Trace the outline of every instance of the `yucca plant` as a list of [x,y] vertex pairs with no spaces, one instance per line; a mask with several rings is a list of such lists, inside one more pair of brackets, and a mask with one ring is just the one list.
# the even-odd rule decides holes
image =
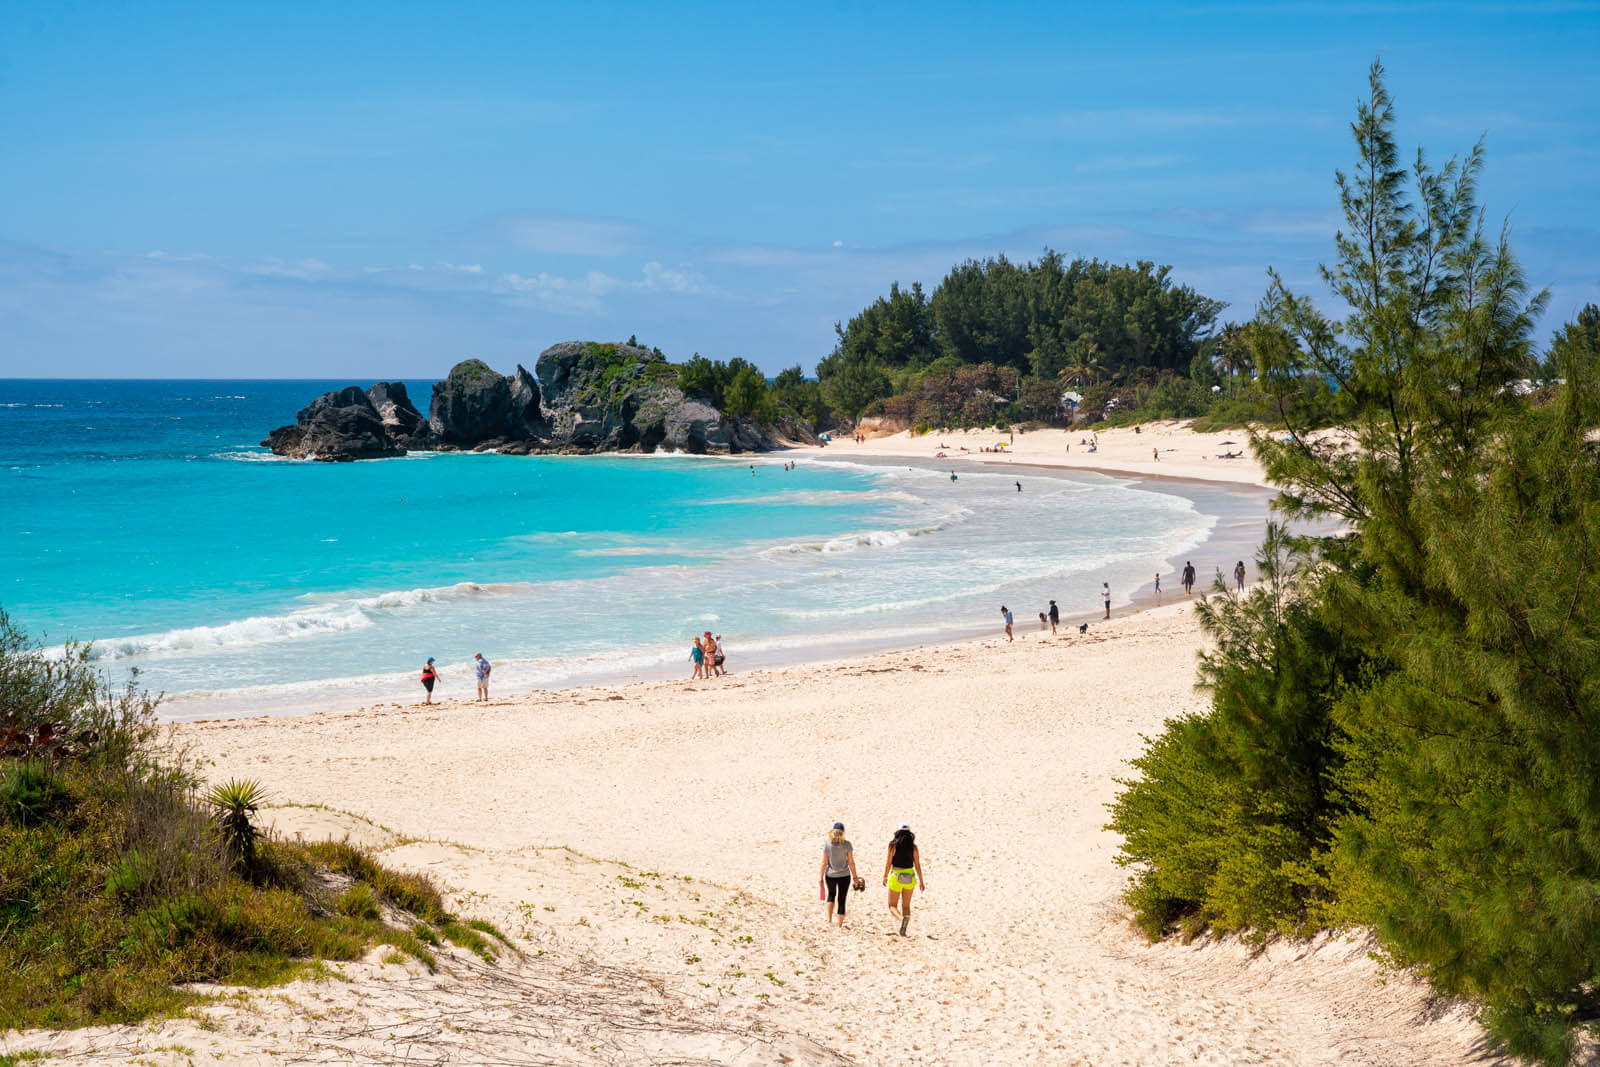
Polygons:
[[252,817],[267,798],[261,783],[252,779],[232,779],[227,782],[213,786],[204,799],[213,808],[213,818],[223,843],[236,866],[246,872],[254,866],[259,831],[252,821]]

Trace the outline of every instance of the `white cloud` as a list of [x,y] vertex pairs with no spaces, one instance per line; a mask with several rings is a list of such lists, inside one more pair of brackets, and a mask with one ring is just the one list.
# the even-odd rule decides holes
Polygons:
[[643,289],[681,293],[698,293],[707,291],[706,279],[689,264],[681,264],[675,268],[664,268],[661,263],[652,261],[643,266],[643,280],[636,284]]
[[584,255],[602,257],[617,257],[638,251],[644,240],[643,231],[635,225],[617,220],[550,217],[512,217],[501,220],[499,228],[510,242],[529,251],[557,255]]
[[483,269],[480,264],[454,264],[446,262],[439,265],[441,269],[448,272],[472,274],[476,275],[482,273]]

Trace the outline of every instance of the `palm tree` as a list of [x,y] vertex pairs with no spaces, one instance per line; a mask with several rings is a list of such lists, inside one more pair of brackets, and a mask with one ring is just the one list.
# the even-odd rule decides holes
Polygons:
[[1105,376],[1106,366],[1099,356],[1099,344],[1095,341],[1081,339],[1070,346],[1066,364],[1060,372],[1058,376],[1062,384],[1080,384],[1086,386]]
[[1224,329],[1223,334],[1218,340],[1212,359],[1214,367],[1221,373],[1227,373],[1229,380],[1229,396],[1233,397],[1235,390],[1235,379],[1238,374],[1251,372],[1252,368],[1252,360],[1240,328],[1231,326]]

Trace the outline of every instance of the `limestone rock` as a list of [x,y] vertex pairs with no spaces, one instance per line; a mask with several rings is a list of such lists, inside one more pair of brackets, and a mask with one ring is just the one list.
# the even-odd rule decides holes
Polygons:
[[330,462],[392,457],[405,454],[405,449],[388,436],[383,420],[364,390],[356,386],[349,387],[322,395],[297,414],[296,424],[273,430],[262,444],[277,454],[297,458],[308,458]]

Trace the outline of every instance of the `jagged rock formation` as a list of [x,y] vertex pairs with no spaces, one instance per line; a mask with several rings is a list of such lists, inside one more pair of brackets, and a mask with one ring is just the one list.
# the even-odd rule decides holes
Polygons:
[[404,455],[406,448],[389,435],[383,419],[366,392],[355,385],[324,394],[298,413],[296,423],[272,431],[263,444],[277,454],[331,461],[382,458]]
[[455,365],[446,379],[434,385],[427,419],[412,406],[402,383],[380,382],[364,393],[355,385],[320,398],[299,413],[296,424],[274,430],[263,443],[277,454],[330,461],[404,454],[407,449],[482,450],[577,453],[660,450],[724,454],[772,449],[792,441],[815,442],[813,428],[801,420],[784,420],[766,429],[750,418],[730,420],[704,399],[686,396],[677,385],[678,369],[655,351],[633,345],[567,341],[544,350],[535,362],[535,375],[519,365],[512,377],[503,376],[475,358]]
[[399,445],[406,448],[425,448],[430,443],[431,429],[428,422],[410,401],[405,385],[399,382],[379,382],[367,390],[367,396],[382,421],[387,435]]

